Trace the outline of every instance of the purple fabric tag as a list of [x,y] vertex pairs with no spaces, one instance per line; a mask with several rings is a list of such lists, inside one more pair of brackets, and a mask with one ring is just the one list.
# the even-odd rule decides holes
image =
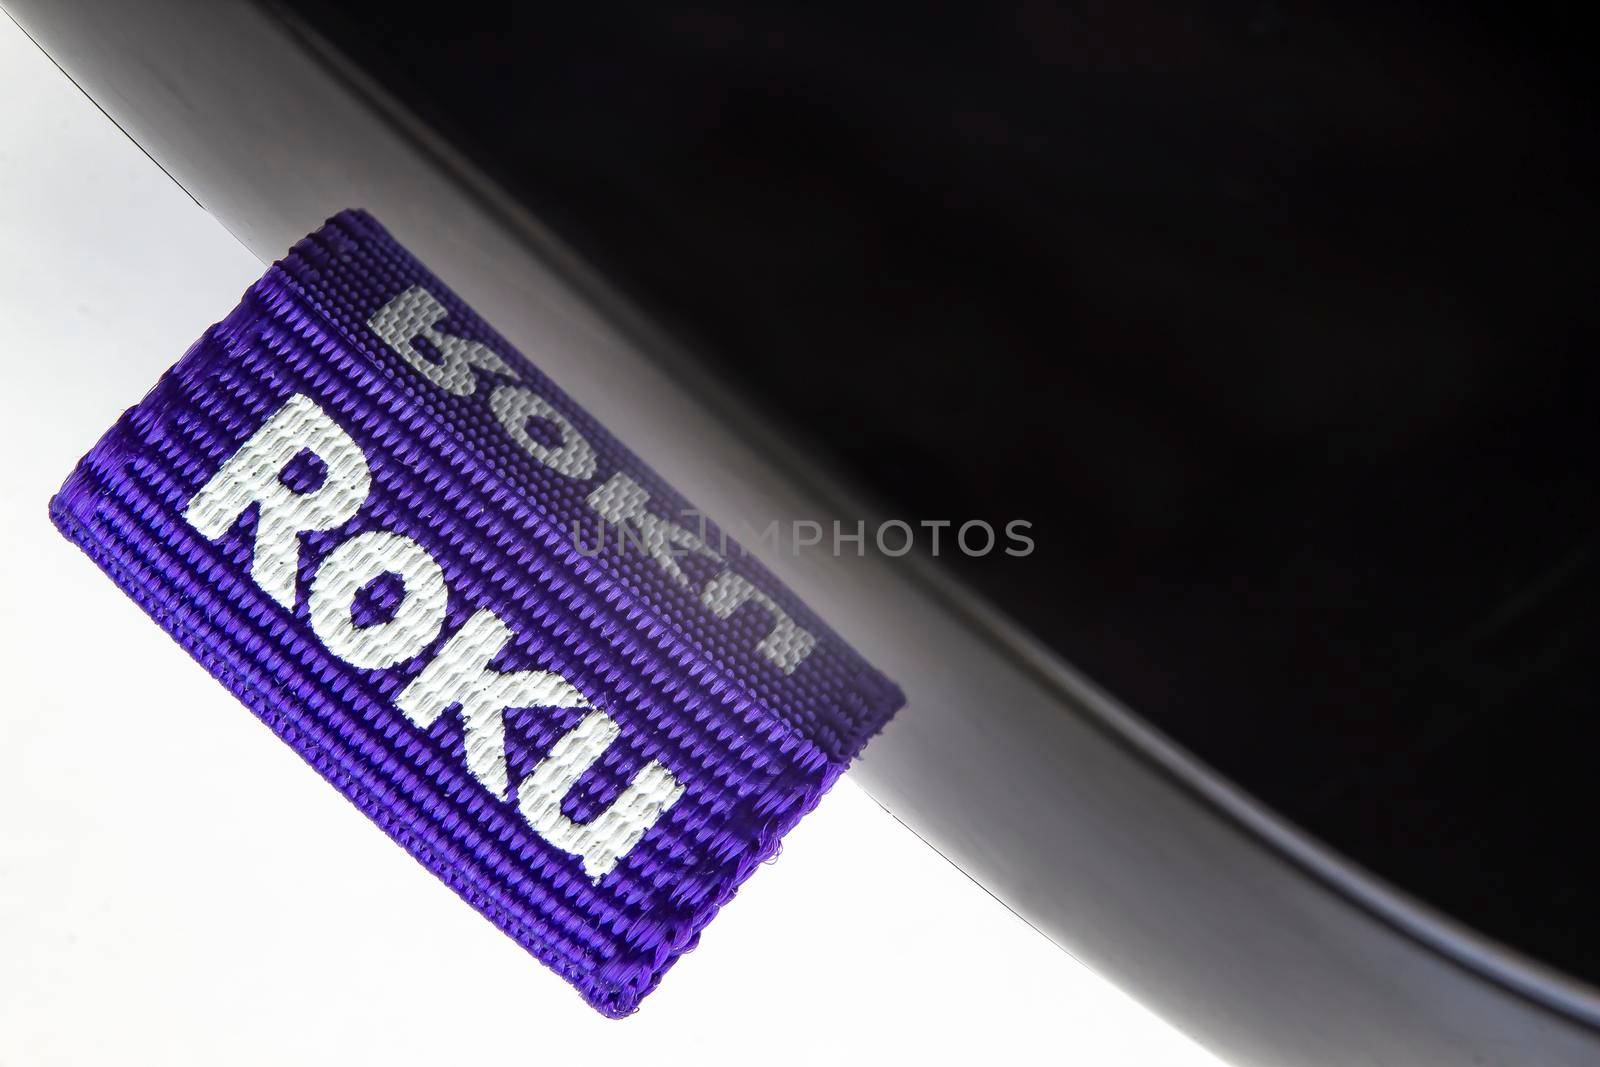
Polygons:
[[609,1016],[629,1014],[724,903],[903,702],[901,694],[718,528],[694,519],[686,502],[503,340],[367,216],[347,211],[298,244],[101,439],[50,503],[53,520],[193,656],[398,843]]

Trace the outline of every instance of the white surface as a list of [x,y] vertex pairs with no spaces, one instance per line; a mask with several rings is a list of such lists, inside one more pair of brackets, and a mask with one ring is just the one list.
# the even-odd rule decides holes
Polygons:
[[0,671],[0,1065],[373,1063],[550,1064],[1043,1062],[1155,1067],[1216,1062],[1029,929],[845,782],[789,837],[782,861],[757,874],[634,1018],[607,1022],[378,832],[199,668],[48,524],[45,503],[80,454],[260,272],[259,264],[102,117],[9,22],[0,17],[0,592]]

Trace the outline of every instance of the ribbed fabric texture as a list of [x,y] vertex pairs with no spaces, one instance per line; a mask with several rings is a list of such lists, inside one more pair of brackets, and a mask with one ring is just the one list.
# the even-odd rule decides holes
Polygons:
[[[601,527],[620,486],[641,489],[649,514],[684,527],[687,503],[504,341],[365,214],[340,214],[274,265],[94,447],[51,502],[52,519],[199,662],[397,842],[608,1016],[629,1014],[725,902],[904,701],[900,693],[762,567],[709,525],[703,537],[715,550],[663,559]],[[260,518],[252,508],[214,538],[185,516],[191,501],[277,413],[305,400],[338,425],[370,468],[370,488],[348,521],[299,535],[292,609],[252,574]],[[313,624],[310,593],[326,560],[360,571],[359,553],[335,551],[363,534],[391,534],[419,545],[445,579],[438,634],[401,662],[373,669],[383,657],[334,653]],[[547,672],[551,704],[503,710],[503,796],[487,786],[486,755],[469,753],[463,709],[446,707],[424,727],[400,705],[453,637],[490,611],[512,634],[491,661],[493,673]],[[486,356],[465,378],[438,384],[449,356],[422,340],[400,352],[370,324],[405,293],[421,288],[446,311],[437,333]],[[634,783],[649,781],[662,812],[610,867],[565,850]],[[423,594],[375,582],[356,596],[348,616],[355,633],[384,624],[396,601]],[[280,472],[285,485],[308,494],[327,473],[302,456]],[[567,783],[561,764],[592,741],[605,751]],[[561,420],[589,446],[582,456],[561,446]],[[556,789],[534,816],[527,790]],[[182,753],[162,773],[182,774]]]

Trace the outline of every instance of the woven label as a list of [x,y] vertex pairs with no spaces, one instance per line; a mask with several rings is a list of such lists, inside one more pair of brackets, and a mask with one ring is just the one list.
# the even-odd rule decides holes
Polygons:
[[272,267],[96,445],[50,504],[53,521],[233,693],[396,841],[607,1015],[628,1014],[904,699],[756,561],[699,514],[474,314],[365,214],[337,215]]

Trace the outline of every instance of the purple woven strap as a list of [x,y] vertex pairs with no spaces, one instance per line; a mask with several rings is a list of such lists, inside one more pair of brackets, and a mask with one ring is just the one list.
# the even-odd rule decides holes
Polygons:
[[628,1014],[904,699],[757,562],[688,508],[686,502],[493,331],[367,215],[339,214],[273,266],[90,451],[51,503],[53,521],[204,666],[390,836],[607,1015]]

